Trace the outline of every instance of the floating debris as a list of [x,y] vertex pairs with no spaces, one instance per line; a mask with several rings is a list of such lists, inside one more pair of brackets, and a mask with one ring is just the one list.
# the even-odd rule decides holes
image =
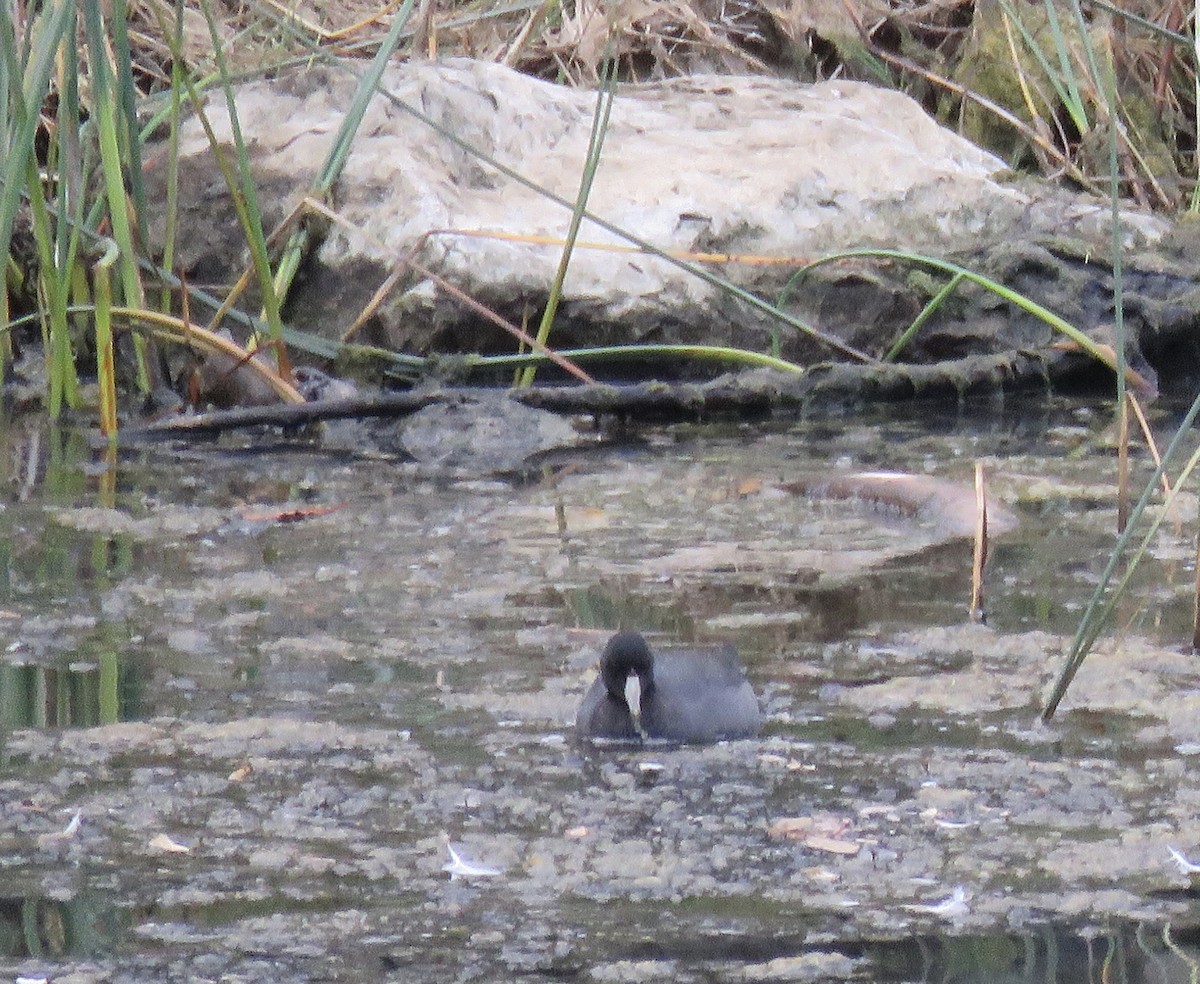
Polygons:
[[62,831],[39,836],[37,842],[40,847],[45,847],[63,841],[71,840],[81,827],[82,811],[76,811],[68,824]]
[[862,846],[858,841],[842,836],[852,829],[849,819],[829,814],[811,816],[780,818],[771,824],[767,831],[768,837],[775,840],[791,840],[801,842],[805,847],[822,852],[850,856],[858,854]]
[[448,836],[445,836],[445,844],[451,860],[442,866],[442,870],[449,873],[452,881],[460,877],[467,878],[486,878],[498,876],[504,874],[502,870],[478,864],[456,851]]
[[151,850],[162,853],[171,853],[182,854],[191,852],[191,848],[175,841],[166,834],[158,834],[148,842],[148,846]]
[[933,820],[934,825],[941,828],[954,830],[957,829],[964,829],[976,826],[972,821],[951,819],[950,818],[936,817]]
[[1175,862],[1181,873],[1189,875],[1200,873],[1200,864],[1193,863],[1174,847],[1168,846],[1168,850],[1173,861]]
[[969,914],[968,895],[964,887],[958,886],[953,890],[952,895],[938,903],[928,904],[907,904],[904,908],[910,911],[930,914],[949,919],[957,919]]

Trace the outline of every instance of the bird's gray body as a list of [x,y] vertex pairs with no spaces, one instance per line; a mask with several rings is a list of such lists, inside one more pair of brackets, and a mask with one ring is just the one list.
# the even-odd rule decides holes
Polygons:
[[[679,742],[707,742],[753,736],[759,732],[761,717],[757,699],[744,674],[738,654],[730,644],[713,650],[670,649],[651,654],[641,637],[633,633],[621,633],[610,640],[601,661],[601,673],[583,699],[576,720],[576,732],[584,737],[634,740],[641,736]],[[627,676],[637,675],[641,688],[638,722],[634,718],[623,693]]]

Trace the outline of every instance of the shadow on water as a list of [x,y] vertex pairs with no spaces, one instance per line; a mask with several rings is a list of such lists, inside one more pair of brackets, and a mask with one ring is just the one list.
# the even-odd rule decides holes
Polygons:
[[1049,927],[1030,935],[949,938],[923,937],[892,946],[872,946],[865,951],[881,980],[910,980],[941,984],[1106,984],[1154,984],[1158,982],[1195,980],[1200,968],[1200,953],[1195,928],[1176,929],[1169,925],[1124,924],[1118,929],[1080,933]]
[[1083,932],[1051,925],[1027,934],[947,936],[922,936],[892,943],[866,943],[860,953],[870,967],[869,978],[880,982],[911,981],[932,984],[1160,984],[1164,982],[1193,980],[1200,969],[1200,954],[1194,929],[1177,930],[1168,925],[1156,926],[1139,923],[1122,923],[1118,928]]
[[145,698],[153,663],[144,646],[131,644],[127,627],[113,623],[101,623],[72,641],[63,640],[57,652],[53,630],[43,639],[20,639],[9,647],[9,659],[0,666],[0,727],[85,727],[142,719],[148,712]]
[[[12,624],[4,665],[0,665],[0,726],[68,727],[107,724],[144,717],[148,664],[131,640],[131,627],[119,620],[99,619],[92,612],[94,600],[114,584],[143,568],[161,562],[161,555],[120,531],[90,533],[62,526],[53,519],[51,510],[88,504],[115,505],[118,499],[113,462],[104,462],[82,433],[52,428],[21,429],[9,421],[2,432],[5,454],[0,455],[0,489],[8,489],[0,515],[0,628]],[[20,620],[19,611],[32,608],[37,615]]]
[[0,666],[0,727],[45,727],[94,726],[143,717],[140,674],[129,665],[122,665],[116,652],[111,650],[98,655],[94,661],[64,656],[60,666],[10,665]]
[[[665,932],[655,938],[620,949],[591,969],[595,979],[741,981],[768,980],[860,980],[930,984],[1157,984],[1195,980],[1200,973],[1200,927],[1117,920],[1107,928],[1086,928],[1050,924],[1021,933],[969,934],[923,934],[901,939],[868,939],[795,947],[794,932],[760,937],[752,933],[720,933],[698,936]],[[308,903],[282,898],[130,913],[99,896],[81,896],[66,900],[12,897],[0,899],[0,959],[24,961],[98,957],[114,953],[133,921],[149,917],[167,926],[172,920],[215,930],[234,920],[285,911],[318,913],[334,909],[334,899]],[[543,967],[543,976],[574,980],[584,968],[571,958],[553,967]],[[385,966],[398,960],[385,948],[380,958]],[[735,903],[719,908],[725,918],[738,910]]]
[[32,897],[0,897],[0,958],[11,960],[34,959],[60,959],[66,957],[95,957],[113,953],[129,924],[129,916],[113,904],[112,900],[97,894],[62,900]]
[[1200,942],[1196,928],[1120,920],[1114,927],[1082,930],[1068,925],[1047,925],[1025,932],[956,935],[924,934],[902,939],[839,942],[796,949],[786,936],[717,935],[647,942],[623,952],[619,966],[641,979],[788,981],[864,980],[882,984],[1157,984],[1194,981],[1200,973]]

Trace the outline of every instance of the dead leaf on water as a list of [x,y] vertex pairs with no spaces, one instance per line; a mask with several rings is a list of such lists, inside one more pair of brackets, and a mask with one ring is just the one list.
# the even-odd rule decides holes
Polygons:
[[861,848],[860,844],[843,836],[851,827],[850,821],[843,817],[828,814],[803,817],[792,817],[780,818],[769,826],[767,833],[773,839],[797,840],[810,849],[847,856],[857,854]]
[[191,848],[174,841],[167,834],[159,834],[150,840],[148,845],[150,849],[158,852],[165,853],[183,854],[191,852]]
[[845,856],[852,856],[858,854],[862,846],[855,842],[818,835],[814,835],[803,839],[803,845],[811,849]]
[[769,826],[767,833],[773,839],[799,839],[808,834],[814,824],[811,817],[789,817],[777,820]]
[[803,770],[814,771],[816,767],[796,759],[786,757],[772,753],[765,753],[759,756],[760,765],[776,768],[783,768],[789,771],[799,771]]
[[76,811],[67,825],[62,831],[42,835],[37,838],[38,847],[47,847],[56,843],[73,839],[81,826],[82,812]]
[[306,519],[326,515],[346,507],[344,503],[301,506],[290,506],[279,508],[272,507],[254,508],[247,507],[241,511],[241,517],[245,522],[258,523],[276,522],[281,523],[293,523]]

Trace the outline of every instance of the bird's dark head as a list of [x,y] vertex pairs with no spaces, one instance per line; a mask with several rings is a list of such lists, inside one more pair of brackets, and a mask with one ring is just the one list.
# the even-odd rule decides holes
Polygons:
[[607,644],[601,658],[601,675],[606,689],[610,696],[624,701],[626,681],[631,674],[638,677],[642,693],[646,693],[653,685],[653,656],[644,638],[637,632],[622,632],[613,636]]

